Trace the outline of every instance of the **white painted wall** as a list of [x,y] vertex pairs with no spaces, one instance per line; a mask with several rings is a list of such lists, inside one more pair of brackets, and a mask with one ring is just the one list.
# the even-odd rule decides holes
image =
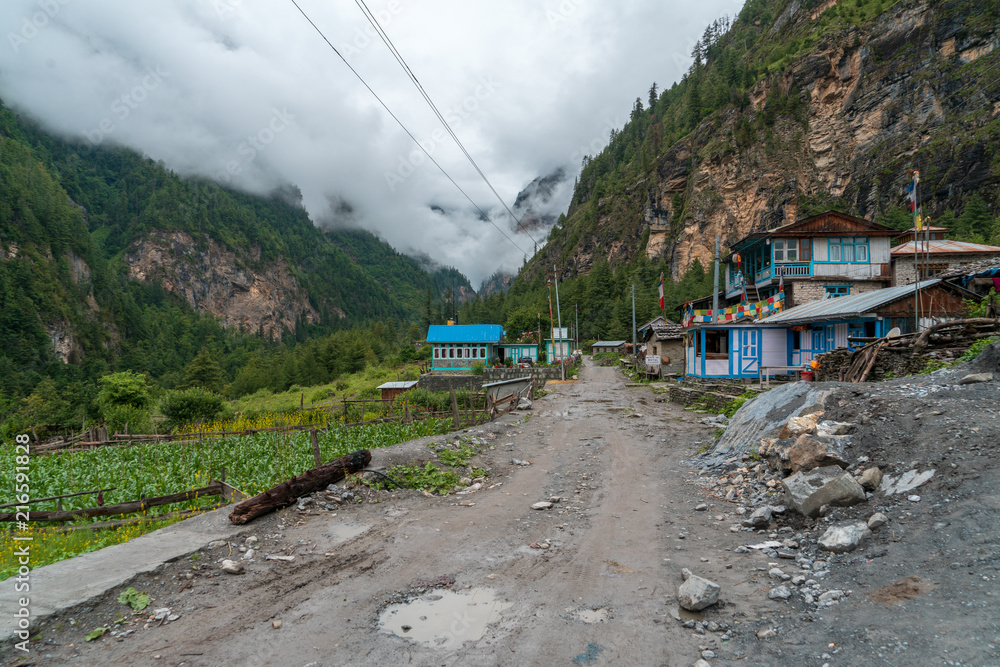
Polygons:
[[846,323],[835,324],[834,333],[835,348],[844,348],[848,347],[848,324]]
[[880,237],[876,238],[870,238],[869,244],[870,262],[876,264],[889,263],[891,260],[891,248],[890,239],[886,237]]
[[729,375],[729,360],[706,360],[706,375],[710,376]]
[[812,238],[813,248],[813,261],[823,262],[828,261],[828,238]]
[[762,343],[763,347],[762,366],[783,366],[787,365],[787,351],[788,337],[785,329],[762,329]]

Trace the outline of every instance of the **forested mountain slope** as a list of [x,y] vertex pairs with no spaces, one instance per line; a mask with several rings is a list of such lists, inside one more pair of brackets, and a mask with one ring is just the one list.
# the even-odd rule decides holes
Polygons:
[[[717,233],[726,243],[830,207],[899,227],[912,224],[903,207],[908,168],[921,170],[921,204],[934,223],[950,227],[954,237],[996,242],[1000,159],[1000,4],[953,0],[749,0],[733,23],[723,19],[710,26],[694,49],[695,62],[684,79],[661,93],[654,87],[635,102],[631,118],[599,155],[586,157],[568,214],[555,228],[545,249],[530,263],[524,278],[534,280],[557,263],[571,275],[588,273],[599,260],[618,266],[642,256],[667,263],[676,279],[698,259],[709,267]],[[647,206],[662,223],[652,230],[645,220]]]
[[466,278],[451,268],[424,269],[417,260],[400,254],[370,233],[354,230],[320,230],[298,204],[298,192],[288,190],[267,199],[221,188],[212,183],[182,179],[153,161],[126,149],[69,143],[0,107],[0,403],[28,393],[40,377],[82,374],[91,378],[110,368],[124,367],[147,372],[155,378],[179,371],[204,345],[233,346],[234,335],[291,341],[377,321],[415,321],[429,311],[428,301],[441,302],[446,290],[472,292]]

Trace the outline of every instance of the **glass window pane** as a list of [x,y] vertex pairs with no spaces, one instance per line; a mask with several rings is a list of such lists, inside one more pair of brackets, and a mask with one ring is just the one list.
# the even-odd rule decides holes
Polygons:
[[857,245],[857,261],[862,262],[868,261],[868,247],[865,245]]
[[787,251],[787,259],[789,262],[793,262],[797,261],[797,249],[790,247]]
[[854,252],[855,246],[851,245],[842,245],[843,251],[843,262],[855,262]]
[[829,248],[829,260],[833,262],[837,262],[841,261],[841,250],[842,246],[833,244]]

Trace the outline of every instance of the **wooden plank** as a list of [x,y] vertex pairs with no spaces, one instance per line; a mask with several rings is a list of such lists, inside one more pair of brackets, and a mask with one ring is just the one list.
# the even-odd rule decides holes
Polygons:
[[29,499],[27,502],[23,503],[14,502],[0,505],[0,508],[15,507],[13,506],[30,504],[73,497],[103,493],[103,492],[116,490],[116,487],[102,489],[61,495],[36,499]]
[[310,431],[311,446],[314,459],[315,467],[319,468],[322,464],[321,455],[318,440],[317,428],[312,428]]
[[[114,516],[121,514],[127,514],[144,511],[152,507],[182,502],[208,496],[221,495],[222,487],[217,483],[206,487],[169,495],[117,504],[77,510],[36,511],[30,513],[29,517],[32,522],[43,521],[62,522],[81,517]],[[16,513],[2,513],[0,517],[0,521],[9,522],[17,520]]]

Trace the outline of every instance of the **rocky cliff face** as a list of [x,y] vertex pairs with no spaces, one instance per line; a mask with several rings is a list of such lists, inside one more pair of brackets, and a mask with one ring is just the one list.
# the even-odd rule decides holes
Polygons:
[[[925,212],[935,218],[947,209],[960,210],[967,196],[976,192],[996,210],[1000,163],[995,157],[1000,141],[1000,37],[996,23],[970,22],[968,12],[976,9],[947,2],[900,2],[864,28],[852,27],[826,34],[808,51],[795,55],[789,66],[760,80],[750,91],[746,107],[726,106],[704,120],[694,132],[657,156],[653,174],[598,203],[596,221],[580,225],[546,250],[550,256],[561,257],[573,271],[586,273],[595,258],[607,258],[614,266],[641,254],[670,261],[676,279],[697,259],[707,266],[713,255],[716,234],[722,236],[723,248],[748,234],[794,221],[798,217],[831,207],[878,221],[889,209],[903,205],[908,167],[922,171],[921,200]],[[807,35],[823,12],[837,4],[829,1],[810,10],[793,2],[780,14],[770,31],[775,41],[788,34]],[[760,120],[770,99],[796,97],[795,113],[780,113],[766,124]],[[651,199],[666,225],[650,229],[641,212]]]
[[279,339],[284,331],[294,331],[300,321],[315,323],[319,317],[284,258],[264,267],[255,267],[260,257],[260,249],[251,249],[240,256],[210,240],[200,244],[185,232],[151,234],[135,244],[125,257],[130,278],[146,283],[159,282],[166,292],[183,297],[192,308],[215,315],[226,327],[240,327],[248,331],[259,331]]

